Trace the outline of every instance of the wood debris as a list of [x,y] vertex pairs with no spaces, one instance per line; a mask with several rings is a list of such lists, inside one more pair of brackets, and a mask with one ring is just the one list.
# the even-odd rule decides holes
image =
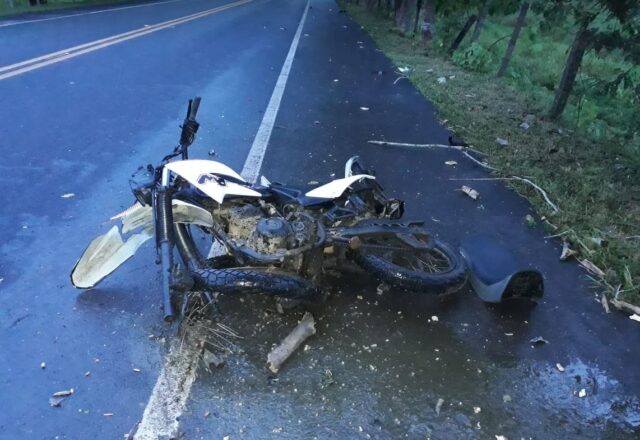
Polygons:
[[610,300],[610,303],[615,307],[620,310],[624,310],[628,312],[633,314],[640,315],[640,307],[631,304],[624,301],[620,300],[614,298]]
[[570,248],[570,245],[568,241],[563,241],[563,245],[561,254],[560,256],[560,260],[564,261],[573,256],[578,254],[578,252]]
[[267,361],[267,366],[273,373],[277,373],[280,369],[282,365],[306,339],[316,333],[314,316],[307,311],[299,323],[283,341],[268,354]]
[[557,363],[556,364],[556,369],[557,367],[558,371],[563,372],[565,371],[565,368],[561,365],[563,364]]
[[587,259],[582,259],[584,260],[579,260],[579,264],[589,272],[601,278],[605,278],[605,272],[603,271],[599,268],[593,263]]
[[439,398],[436,404],[435,409],[436,414],[439,415],[443,404],[445,399]]
[[449,166],[453,166],[459,164],[454,160],[448,160],[450,161],[445,161],[444,163]]
[[468,196],[474,200],[477,200],[479,197],[479,192],[475,190],[468,186],[464,185],[461,187],[461,191],[468,195]]
[[600,301],[604,309],[607,314],[610,313],[610,309],[608,300],[605,294],[603,293],[601,296],[601,297]]
[[640,315],[636,314],[632,314],[634,315],[630,315],[629,318],[635,321],[640,322]]
[[61,198],[71,198],[75,196],[75,194],[73,193],[66,193],[62,195],[61,194]]

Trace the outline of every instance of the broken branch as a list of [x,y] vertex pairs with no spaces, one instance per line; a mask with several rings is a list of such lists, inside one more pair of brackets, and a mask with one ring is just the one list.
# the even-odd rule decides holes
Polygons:
[[268,354],[267,361],[268,368],[274,373],[278,372],[282,365],[306,339],[316,333],[315,325],[315,321],[312,314],[307,311],[299,323],[283,341]]

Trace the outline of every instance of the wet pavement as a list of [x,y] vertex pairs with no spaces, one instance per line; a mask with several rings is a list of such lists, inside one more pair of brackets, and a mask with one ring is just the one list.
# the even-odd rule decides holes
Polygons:
[[[274,302],[265,298],[222,298],[213,318],[231,327],[244,338],[233,341],[226,365],[209,373],[201,365],[179,424],[185,438],[410,438],[557,438],[632,439],[640,436],[640,377],[637,373],[640,326],[619,313],[605,315],[580,267],[558,261],[559,243],[546,239],[542,229],[528,227],[524,219],[532,210],[520,196],[496,182],[472,182],[482,198],[475,202],[457,191],[462,183],[451,178],[483,177],[486,173],[456,152],[391,148],[367,144],[368,139],[445,144],[449,133],[439,125],[433,108],[406,80],[394,84],[393,68],[364,32],[330,0],[313,0],[262,169],[267,178],[303,186],[341,174],[345,160],[354,153],[373,166],[388,194],[407,200],[407,218],[422,219],[437,236],[456,244],[466,235],[484,233],[509,246],[523,265],[537,268],[545,275],[546,297],[538,304],[485,305],[467,289],[443,299],[391,291],[378,294],[377,283],[349,266],[341,277],[326,280],[331,294],[326,304],[313,307],[318,330],[275,376],[265,368],[267,352],[291,330],[303,314],[300,308],[278,314]],[[131,203],[126,177],[140,164],[156,161],[174,145],[186,97],[202,94],[201,129],[192,157],[205,158],[212,147],[220,160],[240,170],[257,129],[304,6],[303,1],[263,1],[106,49],[74,60],[0,82],[0,95],[13,105],[0,107],[2,130],[3,208],[0,221],[4,234],[0,248],[0,390],[5,409],[0,414],[0,438],[121,438],[140,421],[175,330],[161,322],[159,285],[150,244],[99,288],[78,294],[68,283],[68,272],[90,239],[112,226],[105,220]],[[156,22],[216,6],[221,2],[197,0],[119,12],[118,31],[148,21]],[[80,44],[102,35],[103,26],[117,26],[110,17],[97,15],[84,27],[76,21],[74,39],[65,33],[65,44]],[[47,404],[51,392],[74,387],[75,394],[56,409]],[[550,344],[533,347],[529,340],[542,335]],[[0,52],[12,62],[19,52],[13,47]],[[55,21],[41,29],[50,37]],[[18,27],[0,28],[0,38]],[[456,168],[443,165],[453,158]],[[62,200],[67,191],[77,196]]]

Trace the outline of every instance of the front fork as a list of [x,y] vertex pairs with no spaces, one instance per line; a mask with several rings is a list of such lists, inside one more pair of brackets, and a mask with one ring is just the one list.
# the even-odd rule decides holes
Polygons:
[[163,170],[163,176],[161,185],[157,188],[153,197],[153,207],[156,236],[156,247],[161,268],[164,317],[165,322],[170,322],[174,321],[176,316],[172,305],[171,296],[174,239],[173,228],[172,197],[172,190],[168,185],[168,170]]

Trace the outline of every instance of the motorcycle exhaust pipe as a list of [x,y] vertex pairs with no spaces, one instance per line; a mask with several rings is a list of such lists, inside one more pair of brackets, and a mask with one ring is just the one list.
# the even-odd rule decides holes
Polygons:
[[155,220],[157,244],[162,268],[162,284],[163,302],[164,318],[165,322],[173,322],[176,317],[171,300],[172,271],[173,265],[173,227],[172,204],[170,190],[166,187],[162,186],[157,190],[155,207],[156,221]]

